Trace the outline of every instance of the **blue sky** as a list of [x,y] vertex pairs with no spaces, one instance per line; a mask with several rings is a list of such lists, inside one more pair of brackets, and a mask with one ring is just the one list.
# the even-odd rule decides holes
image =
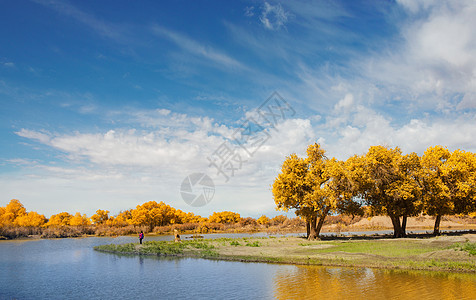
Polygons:
[[[20,199],[26,207],[49,215],[63,211],[92,214],[97,209],[108,209],[114,214],[150,200],[163,201],[177,208],[206,216],[214,211],[233,210],[245,216],[276,215],[270,187],[285,156],[294,153],[302,154],[310,143],[319,142],[331,157],[345,159],[353,154],[362,154],[372,145],[400,146],[404,152],[423,153],[428,146],[439,145],[476,152],[476,56],[476,5],[474,1],[443,1],[421,0],[374,1],[96,1],[0,1],[0,138],[0,205],[5,205],[12,198]],[[234,134],[246,121],[260,119],[257,109],[276,91],[290,108],[272,127],[261,126],[265,137],[251,156],[233,140]],[[209,174],[216,186],[214,198],[208,205],[196,208],[187,205],[181,198],[180,186],[186,176],[197,172]],[[225,143],[233,148],[235,169],[227,180],[209,161]]]

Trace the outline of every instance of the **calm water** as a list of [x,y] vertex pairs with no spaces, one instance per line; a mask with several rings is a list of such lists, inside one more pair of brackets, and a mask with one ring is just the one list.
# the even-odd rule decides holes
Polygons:
[[[0,241],[0,299],[91,299],[130,299],[134,298],[175,299],[320,299],[476,299],[476,275],[421,272],[402,272],[361,268],[315,267],[271,264],[231,262],[197,259],[161,259],[149,257],[121,256],[96,252],[91,248],[96,245],[137,241],[134,237],[102,238],[90,238],[22,241]],[[171,236],[152,238],[171,240]],[[218,237],[224,235],[212,235]]]

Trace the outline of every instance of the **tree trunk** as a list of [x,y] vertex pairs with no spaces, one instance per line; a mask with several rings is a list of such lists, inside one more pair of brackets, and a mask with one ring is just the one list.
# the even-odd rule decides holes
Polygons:
[[399,217],[397,217],[393,215],[389,215],[391,219],[394,229],[394,238],[398,238],[402,237],[402,235],[400,223]]
[[406,237],[406,231],[407,219],[407,215],[405,214],[402,219],[402,223],[401,228],[402,236],[405,237]]
[[321,230],[324,223],[325,219],[328,214],[330,209],[328,208],[326,208],[323,212],[319,219],[319,221],[316,228],[317,236],[319,239],[320,230]]
[[441,215],[437,215],[435,221],[434,230],[433,235],[440,235],[440,227]]
[[306,227],[307,233],[306,237],[308,240],[310,233],[310,224],[307,220],[306,222]]
[[310,219],[310,230],[308,238],[308,240],[315,240],[318,236],[316,232],[317,217],[317,213],[316,215],[313,215]]
[[316,232],[318,239],[319,237],[320,231],[322,227],[327,214],[322,215],[319,219],[319,221],[316,228]]

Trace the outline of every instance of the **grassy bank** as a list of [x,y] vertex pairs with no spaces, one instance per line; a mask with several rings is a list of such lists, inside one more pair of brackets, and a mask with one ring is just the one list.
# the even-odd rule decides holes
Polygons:
[[155,255],[166,256],[198,257],[225,260],[315,265],[336,266],[351,266],[402,269],[409,269],[474,272],[476,275],[476,234],[466,234],[457,236],[444,236],[428,238],[418,238],[388,239],[379,237],[337,238],[320,241],[309,241],[296,237],[280,237],[258,238],[190,240],[178,243],[162,241],[145,242],[142,246],[135,243],[120,245],[104,245],[95,247],[95,250],[120,254]]

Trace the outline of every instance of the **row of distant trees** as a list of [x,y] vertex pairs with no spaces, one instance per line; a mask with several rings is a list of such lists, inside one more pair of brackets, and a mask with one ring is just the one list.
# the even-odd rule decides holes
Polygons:
[[466,214],[476,211],[476,154],[458,149],[452,152],[441,146],[429,147],[421,157],[414,153],[404,155],[398,147],[392,148],[381,146],[372,146],[365,155],[355,155],[344,161],[326,158],[325,152],[319,144],[311,144],[307,150],[307,157],[302,158],[293,153],[285,159],[280,172],[274,182],[272,191],[277,208],[281,210],[295,209],[296,214],[306,220],[309,239],[317,239],[326,217],[332,213],[355,215],[362,215],[365,207],[370,215],[388,215],[392,221],[395,237],[405,237],[407,218],[421,214],[435,216],[434,235],[439,234],[441,216],[452,214]]
[[112,216],[108,210],[97,210],[95,214],[89,217],[85,214],[77,213],[73,215],[67,212],[63,212],[52,215],[48,220],[45,216],[34,211],[27,212],[22,203],[18,199],[13,199],[4,207],[0,207],[0,227],[48,227],[71,226],[99,226],[122,227],[131,225],[145,227],[151,231],[158,226],[164,226],[177,224],[200,223],[210,223],[233,224],[241,222],[254,224],[267,225],[280,222],[281,223],[288,219],[284,216],[277,216],[271,219],[264,215],[256,220],[252,218],[241,218],[240,214],[231,211],[215,212],[207,218],[191,213],[187,213],[173,207],[162,202],[150,201],[138,206],[134,209],[125,210],[114,216]]

